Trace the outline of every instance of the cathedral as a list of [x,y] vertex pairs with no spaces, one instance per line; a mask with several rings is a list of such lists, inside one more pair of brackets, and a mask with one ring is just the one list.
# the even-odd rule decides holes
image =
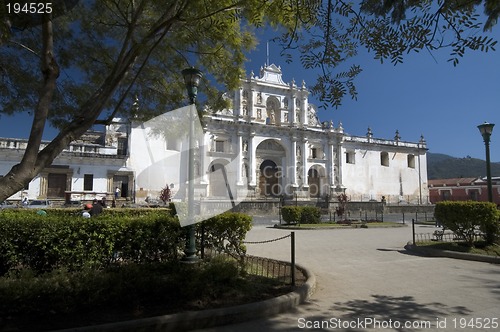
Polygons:
[[[252,74],[242,81],[240,89],[224,96],[230,100],[230,108],[211,112],[205,112],[202,121],[203,129],[197,140],[194,154],[195,196],[208,200],[234,198],[239,201],[282,197],[288,199],[312,200],[333,198],[344,192],[352,201],[384,201],[388,203],[402,203],[420,204],[428,202],[426,159],[426,143],[423,137],[417,143],[401,141],[398,131],[392,140],[374,138],[370,128],[365,136],[352,136],[345,133],[341,123],[335,124],[331,121],[319,122],[316,106],[308,102],[309,93],[304,82],[298,85],[293,81],[284,83],[281,68],[273,64],[261,68],[259,76]],[[185,196],[187,172],[176,165],[188,165],[187,156],[181,157],[187,142],[180,142],[177,134],[160,148],[150,152],[157,159],[164,159],[163,166],[155,168],[172,177],[162,179],[160,183],[170,183],[177,191],[179,199]],[[152,138],[144,133],[144,124],[132,123],[131,138],[131,149],[140,151],[163,144],[152,143]],[[140,191],[151,187],[152,179],[161,179],[163,174],[146,172],[147,176],[137,176],[138,196],[149,195]],[[132,152],[131,156],[135,171],[142,174],[143,167],[137,165],[146,158]],[[138,143],[147,135],[148,142]],[[147,165],[155,163],[147,161]]]
[[[192,162],[195,197],[202,201],[237,201],[277,199],[314,200],[334,200],[338,194],[345,193],[351,201],[384,201],[390,204],[428,204],[426,143],[423,137],[417,142],[402,141],[397,130],[393,139],[374,138],[370,127],[364,136],[354,136],[346,133],[341,123],[330,121],[319,122],[316,105],[309,103],[309,92],[304,83],[283,82],[281,68],[273,64],[261,67],[259,75],[252,73],[241,81],[240,89],[224,95],[232,106],[222,110],[204,112],[201,119],[196,118],[197,127]],[[132,119],[107,126],[105,132],[90,132],[77,142],[72,142],[47,170],[41,173],[22,191],[12,196],[10,200],[20,200],[24,196],[57,200],[88,200],[101,197],[113,198],[116,192],[120,193],[118,198],[139,204],[152,199],[158,199],[161,190],[168,186],[173,194],[172,198],[182,200],[186,195],[188,179],[189,149],[185,132],[177,120],[155,121],[165,127],[174,127],[169,135],[152,135],[153,129],[146,123]],[[4,174],[20,159],[27,140],[0,138],[0,176]]]

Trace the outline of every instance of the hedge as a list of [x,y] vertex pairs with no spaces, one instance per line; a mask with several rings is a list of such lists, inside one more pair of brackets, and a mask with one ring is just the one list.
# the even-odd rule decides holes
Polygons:
[[[185,231],[180,226],[176,217],[171,215],[170,211],[166,209],[107,209],[98,217],[84,218],[69,209],[48,209],[46,216],[38,215],[34,210],[5,210],[0,212],[0,276],[13,269],[29,268],[39,273],[50,271],[62,267],[72,270],[85,268],[100,269],[116,263],[127,261],[139,263],[146,262],[177,260],[182,254],[185,244]],[[205,247],[225,247],[221,250],[240,254],[245,252],[242,242],[251,226],[251,217],[237,213],[227,213],[212,218],[203,222],[205,230]],[[196,223],[199,232],[202,225]]]
[[444,227],[451,230],[456,234],[464,239],[469,246],[473,246],[475,238],[475,234],[478,229],[482,232],[487,243],[490,244],[498,240],[499,232],[499,212],[495,204],[488,202],[464,201],[444,201],[436,203],[435,210],[435,217]]
[[286,223],[296,223],[311,224],[315,224],[320,223],[321,217],[320,209],[316,207],[312,206],[284,206],[281,210],[282,215],[283,219]]

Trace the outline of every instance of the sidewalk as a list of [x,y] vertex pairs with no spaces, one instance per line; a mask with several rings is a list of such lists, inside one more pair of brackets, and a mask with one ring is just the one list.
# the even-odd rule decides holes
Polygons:
[[[307,329],[326,331],[420,331],[485,330],[468,326],[461,328],[460,324],[474,318],[473,323],[490,320],[490,331],[499,329],[491,325],[495,321],[500,325],[500,315],[497,309],[500,305],[500,266],[481,262],[465,261],[454,259],[421,257],[406,251],[403,247],[412,238],[411,227],[380,229],[375,228],[357,229],[296,230],[296,263],[309,268],[316,276],[317,281],[316,290],[309,302],[288,313],[278,315],[271,318],[199,331],[300,331]],[[249,254],[285,260],[290,260],[290,241],[278,241],[263,245],[247,245]],[[291,231],[268,227],[278,221],[258,219],[247,237],[247,241],[258,241],[280,237]],[[419,233],[432,233],[435,227],[418,225],[415,230]]]

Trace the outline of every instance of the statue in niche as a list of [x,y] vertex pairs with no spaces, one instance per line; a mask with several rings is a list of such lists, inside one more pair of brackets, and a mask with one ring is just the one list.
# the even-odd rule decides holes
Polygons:
[[284,107],[287,108],[288,106],[288,99],[289,98],[285,97],[283,103],[284,101]]
[[262,103],[262,94],[263,93],[259,92],[257,94],[257,103],[260,104]]
[[244,140],[242,146],[242,150],[244,151],[248,151],[248,141],[246,140]]
[[297,97],[296,102],[296,107],[300,107],[301,104],[299,99]]
[[247,101],[246,100],[248,99],[248,92],[249,91],[245,90],[243,92],[243,100]]
[[242,166],[242,176],[243,178],[247,178],[248,176],[248,168],[246,163],[245,162]]
[[261,119],[262,117],[262,110],[261,109],[257,109],[257,119]]
[[296,113],[296,122],[299,123],[300,123],[300,113],[298,110]]
[[215,147],[216,142],[215,141],[215,136],[213,135],[211,135],[211,144],[210,151],[215,152],[216,148]]
[[248,107],[245,103],[243,106],[243,115],[246,116],[248,115]]
[[270,117],[270,122],[271,124],[275,124],[275,114],[274,110],[270,110],[270,114],[269,119]]
[[297,157],[301,157],[301,149],[300,145],[297,145],[296,149],[296,153]]
[[285,112],[284,115],[284,121],[287,122],[289,121],[288,114],[288,112]]

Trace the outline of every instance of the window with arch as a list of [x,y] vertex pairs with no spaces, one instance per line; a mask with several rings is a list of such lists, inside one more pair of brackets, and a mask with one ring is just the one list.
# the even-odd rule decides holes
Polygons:
[[409,154],[407,157],[407,164],[408,168],[415,168],[415,156],[413,154]]
[[380,157],[381,165],[384,166],[389,166],[389,156],[388,152],[382,152],[380,153]]
[[349,164],[355,164],[355,152],[353,151],[348,151],[345,153],[346,157],[346,163]]

